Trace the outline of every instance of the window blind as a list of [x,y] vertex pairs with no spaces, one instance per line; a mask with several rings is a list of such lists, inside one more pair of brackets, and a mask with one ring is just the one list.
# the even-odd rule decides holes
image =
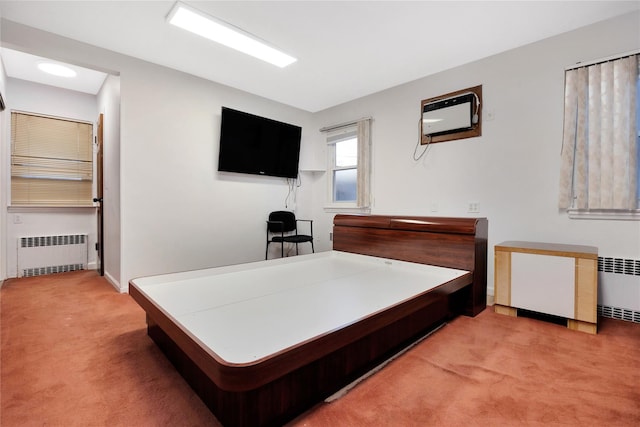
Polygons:
[[11,204],[17,206],[92,206],[93,152],[92,140],[93,130],[91,124],[82,122],[41,116],[24,113],[12,112],[11,119],[11,138],[12,142],[11,161]]
[[640,153],[638,143],[638,127],[636,111],[640,84],[640,69],[637,54],[565,71],[565,99],[563,144],[561,156],[559,207],[563,209],[595,210],[599,209],[622,210],[633,210],[638,208],[638,157]]

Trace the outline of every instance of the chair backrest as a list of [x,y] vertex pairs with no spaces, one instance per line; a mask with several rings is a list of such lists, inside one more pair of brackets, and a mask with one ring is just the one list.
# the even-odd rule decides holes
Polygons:
[[269,221],[276,221],[280,223],[268,223],[268,231],[275,233],[286,232],[290,232],[296,230],[296,222],[295,213],[288,211],[274,211],[269,214]]

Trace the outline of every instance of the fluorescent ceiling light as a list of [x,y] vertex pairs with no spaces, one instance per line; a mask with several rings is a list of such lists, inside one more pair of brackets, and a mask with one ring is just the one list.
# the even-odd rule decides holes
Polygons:
[[270,63],[279,67],[284,67],[298,60],[268,45],[254,36],[242,30],[179,2],[177,2],[167,17],[167,21],[171,24],[179,27],[221,44],[232,48]]
[[42,71],[50,74],[62,77],[75,77],[78,73],[70,68],[60,64],[44,62],[38,64],[38,68]]

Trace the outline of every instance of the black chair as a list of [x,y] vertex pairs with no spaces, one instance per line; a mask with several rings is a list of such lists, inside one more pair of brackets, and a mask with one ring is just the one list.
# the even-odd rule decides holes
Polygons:
[[[289,211],[274,211],[269,214],[269,218],[267,222],[267,238],[265,259],[268,259],[268,249],[270,243],[281,243],[281,257],[284,257],[284,243],[295,243],[296,247],[296,255],[298,255],[298,243],[310,242],[312,251],[314,253],[313,240],[313,220],[296,219],[295,214]],[[298,222],[309,222],[310,235],[298,234],[297,228]]]

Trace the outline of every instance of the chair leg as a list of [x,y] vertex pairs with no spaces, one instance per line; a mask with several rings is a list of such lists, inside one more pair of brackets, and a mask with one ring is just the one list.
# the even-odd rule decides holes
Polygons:
[[296,243],[296,255],[298,255],[299,254],[298,249],[298,243]]
[[285,257],[284,256],[284,241],[282,241],[281,244],[281,258]]
[[311,243],[312,251],[312,253],[315,253],[314,248],[313,241],[309,242]]
[[268,255],[269,241],[267,241],[266,246],[265,256],[265,260],[269,259],[268,258]]

